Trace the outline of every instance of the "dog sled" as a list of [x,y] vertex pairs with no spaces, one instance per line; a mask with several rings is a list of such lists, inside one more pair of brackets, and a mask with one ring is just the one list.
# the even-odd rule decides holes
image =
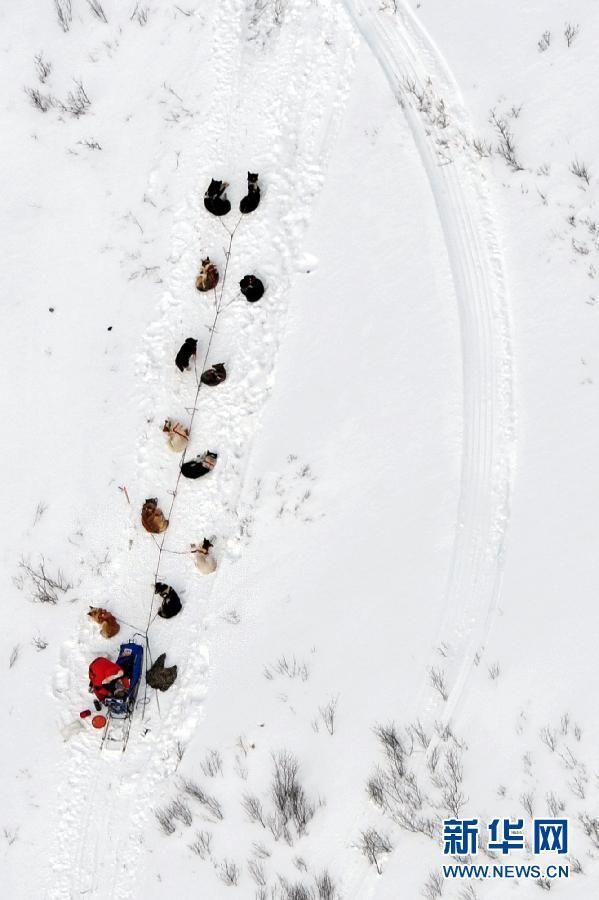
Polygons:
[[122,644],[116,662],[104,657],[97,657],[89,666],[90,691],[106,709],[106,723],[103,734],[101,748],[125,750],[129,736],[132,715],[135,707],[143,669],[143,646],[133,639]]

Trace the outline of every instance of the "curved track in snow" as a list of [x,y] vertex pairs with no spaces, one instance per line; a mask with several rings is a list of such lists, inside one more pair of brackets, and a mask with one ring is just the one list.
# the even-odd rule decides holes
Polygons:
[[[512,362],[506,282],[486,184],[468,143],[472,130],[457,86],[442,55],[404,1],[400,0],[395,14],[372,11],[364,0],[341,0],[351,19],[375,56],[408,121],[433,193],[446,243],[459,311],[463,376],[463,442],[457,523],[444,604],[443,622],[437,643],[447,645],[447,658],[436,662],[446,673],[450,697],[440,710],[440,699],[430,687],[424,691],[419,707],[424,717],[448,724],[456,713],[468,679],[486,639],[498,598],[503,565],[504,543],[510,507],[514,421]],[[433,102],[429,114],[424,103],[412,104],[414,94],[425,95]],[[442,97],[444,107],[435,106]]]
[[[221,223],[204,212],[203,192],[212,175],[243,180],[248,168],[263,173],[264,197],[258,213],[242,221],[235,237],[224,301],[230,304],[219,320],[210,361],[227,360],[230,378],[220,388],[201,392],[190,448],[192,454],[213,445],[219,452],[219,464],[205,484],[183,480],[165,546],[178,552],[205,534],[218,534],[219,569],[213,579],[198,576],[188,555],[166,555],[161,577],[186,586],[183,613],[172,623],[157,620],[149,634],[153,655],[166,650],[168,663],[177,662],[179,678],[169,693],[160,697],[160,711],[153,696],[144,723],[134,721],[127,751],[122,757],[99,752],[97,735],[86,733],[72,739],[65,752],[64,775],[58,801],[56,836],[45,895],[52,900],[81,896],[132,899],[144,836],[163,782],[177,770],[177,742],[186,743],[200,721],[207,678],[208,650],[203,627],[211,608],[226,591],[228,562],[240,553],[242,543],[236,513],[254,435],[271,386],[278,347],[285,327],[288,292],[312,204],[322,181],[328,146],[344,105],[353,59],[354,36],[339,8],[318,9],[308,0],[292,0],[286,8],[284,24],[264,50],[248,42],[245,0],[218,0],[211,26],[211,57],[203,65],[211,80],[205,114],[190,138],[192,149],[187,165],[197,186],[176,219],[169,279],[155,323],[150,327],[138,369],[138,403],[148,426],[139,446],[136,480],[130,484],[131,518],[117,544],[125,548],[115,559],[106,588],[112,595],[128,597],[127,620],[134,624],[145,623],[152,592],[157,547],[139,528],[138,513],[144,497],[158,494],[166,507],[179,462],[165,451],[159,424],[168,414],[183,417],[196,385],[179,377],[172,364],[172,352],[183,334],[198,334],[205,349],[208,333],[202,328],[213,320],[212,298],[199,299],[193,286],[199,260],[207,253],[224,269],[223,246],[229,241]],[[90,659],[102,650],[83,629],[79,639],[65,646],[61,693],[75,696]],[[233,302],[240,276],[258,270],[269,288],[260,304]]]

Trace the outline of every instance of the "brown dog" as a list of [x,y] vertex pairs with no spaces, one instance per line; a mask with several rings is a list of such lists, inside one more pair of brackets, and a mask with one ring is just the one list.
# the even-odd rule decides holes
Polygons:
[[141,519],[142,524],[145,530],[151,533],[156,534],[162,533],[168,528],[169,522],[165,517],[161,509],[158,507],[156,498],[151,498],[146,500],[142,508]]
[[213,289],[217,286],[219,279],[219,273],[216,265],[211,262],[209,257],[208,257],[202,261],[202,267],[196,279],[195,285],[197,290],[201,292],[206,292]]
[[100,633],[105,638],[111,638],[118,634],[120,630],[120,626],[115,617],[106,609],[90,607],[88,614],[95,622],[101,625]]

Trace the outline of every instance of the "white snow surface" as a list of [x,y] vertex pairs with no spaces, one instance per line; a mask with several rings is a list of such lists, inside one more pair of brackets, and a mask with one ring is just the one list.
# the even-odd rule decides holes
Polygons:
[[[541,886],[532,879],[446,881],[436,894],[431,877],[446,861],[439,839],[402,828],[401,805],[382,810],[367,793],[367,780],[385,763],[375,727],[414,728],[408,763],[423,793],[421,812],[439,822],[452,809],[439,785],[451,753],[458,762],[461,813],[482,820],[558,815],[570,821],[570,879],[551,882],[552,897],[589,900],[599,886],[598,722],[594,697],[599,567],[597,559],[599,308],[596,282],[599,246],[595,47],[599,13],[593,0],[460,3],[431,0],[200,0],[185,4],[26,0],[0,9],[3,136],[2,392],[4,497],[2,580],[7,625],[0,638],[4,719],[0,819],[1,896],[17,900],[184,898],[268,900],[535,899]],[[179,667],[175,685],[163,694],[142,685],[126,751],[101,749],[101,734],[78,714],[90,706],[88,663],[147,629],[147,652]],[[285,751],[295,757],[313,816],[302,834],[269,828],[273,759]],[[167,415],[188,423],[194,414],[189,452],[218,451],[216,470],[200,481],[177,480],[180,458],[168,452],[160,428]],[[175,369],[175,352],[188,335],[198,338],[197,372],[219,360],[228,366],[225,384],[197,389],[196,374]],[[38,603],[24,567],[43,565],[67,584],[54,603]],[[204,210],[203,195],[211,177],[228,180],[233,212],[220,221]],[[140,507],[149,496],[171,513],[163,545],[141,528]],[[179,591],[183,612],[171,620],[156,618],[155,575]],[[219,568],[212,577],[198,574],[188,547],[211,536]],[[90,605],[107,607],[121,622],[121,634],[107,642],[86,614]],[[208,254],[222,272],[216,294],[199,294],[193,286],[200,262]],[[393,847],[371,866],[360,849],[361,834],[374,827]],[[262,200],[256,213],[239,216],[247,171],[260,173]],[[245,273],[258,273],[267,287],[262,301],[248,305],[237,288]],[[535,858],[529,847],[497,861],[481,850],[475,862],[556,862],[555,856]],[[499,121],[513,140],[512,164],[500,152]],[[265,825],[247,816],[248,795],[262,803]],[[190,781],[218,803],[210,808],[189,793]],[[316,880],[326,870],[336,886],[328,895]],[[158,812],[167,811],[171,834],[159,826]]]

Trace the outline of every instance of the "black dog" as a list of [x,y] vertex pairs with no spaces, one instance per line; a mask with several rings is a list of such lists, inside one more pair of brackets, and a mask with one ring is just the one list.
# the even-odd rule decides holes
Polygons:
[[248,172],[248,193],[240,202],[240,212],[243,214],[247,214],[253,212],[258,206],[260,202],[260,188],[258,184],[258,173],[255,174]]
[[204,196],[204,204],[206,209],[215,216],[221,216],[225,215],[230,211],[231,207],[230,201],[227,198],[225,194],[228,183],[213,179]]
[[253,275],[245,275],[240,282],[240,290],[248,302],[256,302],[264,295],[264,285],[260,279]]
[[220,363],[216,363],[210,368],[203,372],[200,379],[202,383],[211,386],[216,386],[226,380],[227,375],[224,364]]
[[178,369],[182,372],[189,369],[191,360],[195,355],[197,348],[197,340],[192,338],[187,338],[179,350],[176,356],[175,363]]
[[159,582],[155,582],[155,593],[162,597],[162,603],[157,613],[161,618],[169,619],[177,615],[182,610],[182,604],[178,595],[174,589],[166,584]]
[[182,464],[181,469],[181,474],[185,477],[191,479],[196,479],[201,477],[210,472],[215,467],[218,457],[217,453],[210,451],[206,452],[189,461]]

